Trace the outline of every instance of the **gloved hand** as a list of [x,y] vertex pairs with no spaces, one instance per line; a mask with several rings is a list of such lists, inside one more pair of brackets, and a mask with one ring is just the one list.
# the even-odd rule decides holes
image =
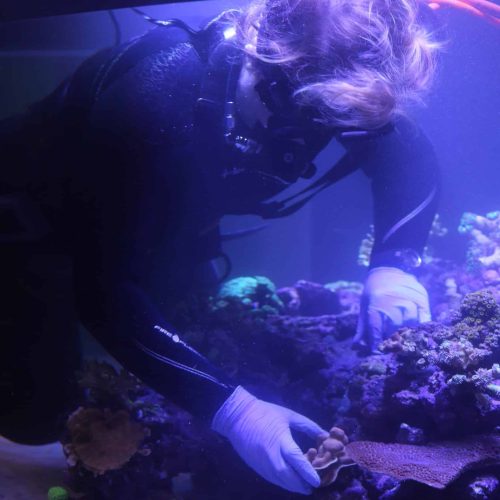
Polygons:
[[362,295],[359,321],[354,341],[355,345],[368,349],[372,352],[377,352],[379,344],[393,332],[397,327],[425,322],[431,319],[428,295],[426,290],[417,280],[415,276],[393,267],[376,267],[369,272]]
[[312,488],[320,486],[320,479],[317,473],[293,439],[290,430],[292,428],[305,433],[315,440],[320,436],[329,434],[308,418],[286,408],[259,400],[239,385],[214,416],[212,424],[213,429],[228,439],[242,459],[263,478],[289,491],[310,495]]

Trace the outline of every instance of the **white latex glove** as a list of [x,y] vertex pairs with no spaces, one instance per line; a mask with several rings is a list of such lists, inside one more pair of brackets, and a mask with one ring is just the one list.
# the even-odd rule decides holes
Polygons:
[[393,267],[376,267],[370,271],[366,280],[361,301],[360,315],[354,343],[359,346],[367,348],[372,352],[378,352],[378,345],[393,332],[395,328],[405,325],[415,324],[431,320],[429,301],[427,291],[417,280],[415,276]]
[[223,436],[227,437],[239,455],[251,468],[268,481],[290,491],[309,495],[313,488],[320,486],[320,479],[317,473],[294,440],[290,432],[292,428],[305,433],[315,440],[321,435],[329,434],[309,419],[284,407],[265,402],[258,399],[239,386],[216,413],[212,423],[212,428]]

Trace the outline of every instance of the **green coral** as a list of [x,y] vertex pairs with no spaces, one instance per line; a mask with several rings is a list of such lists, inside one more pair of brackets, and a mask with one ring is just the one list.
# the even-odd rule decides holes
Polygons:
[[47,495],[48,500],[68,500],[70,497],[68,491],[64,488],[60,486],[54,486],[49,489]]
[[234,313],[248,313],[260,316],[265,316],[271,314],[277,314],[284,309],[284,305],[276,293],[276,287],[268,278],[261,276],[254,276],[252,277],[239,277],[228,281],[221,286],[216,297],[212,300],[212,312],[220,312],[222,311]]

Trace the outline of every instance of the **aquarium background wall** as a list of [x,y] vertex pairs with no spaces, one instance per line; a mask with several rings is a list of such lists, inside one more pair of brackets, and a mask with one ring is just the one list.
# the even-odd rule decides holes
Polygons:
[[[463,211],[483,213],[500,208],[500,37],[497,29],[460,12],[444,10],[438,14],[446,42],[434,88],[428,98],[426,107],[414,110],[412,114],[432,139],[442,166],[443,190],[440,212],[443,221],[453,235]],[[299,279],[308,279],[324,283],[336,279],[361,279],[365,271],[357,266],[356,260],[359,244],[371,223],[371,202],[369,181],[359,172],[322,193],[298,213],[286,219],[266,222],[267,227],[258,233],[240,240],[227,243],[225,248],[233,263],[233,275],[263,274],[269,277],[278,285],[290,284]],[[82,61],[96,51],[115,42],[116,32],[109,14],[105,11],[0,24],[0,118],[24,110],[26,106],[46,95],[63,79],[70,75]],[[160,18],[180,17],[194,27],[199,26],[223,9],[244,4],[239,1],[207,1],[186,3],[144,8],[147,13]],[[152,27],[129,9],[115,11],[123,40],[138,35]],[[262,221],[255,217],[230,217],[223,221],[223,230],[227,232],[260,225]],[[339,145],[332,143],[318,158],[318,163],[323,170],[342,153]],[[457,235],[455,244],[440,250],[457,259],[464,255],[464,243]],[[2,169],[16,166],[2,164]]]

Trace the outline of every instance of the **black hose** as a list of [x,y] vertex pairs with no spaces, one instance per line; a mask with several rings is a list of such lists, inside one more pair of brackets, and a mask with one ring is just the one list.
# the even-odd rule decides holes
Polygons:
[[140,9],[133,7],[131,10],[142,17],[147,21],[158,26],[167,27],[176,26],[182,29],[191,35],[197,35],[198,31],[193,29],[180,19],[174,19],[162,20],[154,18],[150,16],[146,13]]

